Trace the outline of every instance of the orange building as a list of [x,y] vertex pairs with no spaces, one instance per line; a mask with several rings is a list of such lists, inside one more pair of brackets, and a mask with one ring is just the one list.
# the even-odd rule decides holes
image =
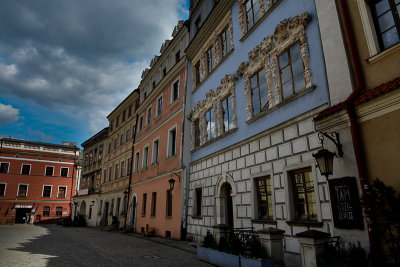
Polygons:
[[188,31],[187,26],[182,20],[175,28],[173,35],[174,39],[163,44],[160,51],[161,55],[154,58],[151,63],[151,69],[146,69],[142,75],[142,80],[139,86],[140,94],[140,104],[138,110],[137,131],[134,144],[133,163],[133,168],[130,193],[130,207],[127,219],[130,226],[137,232],[151,232],[156,235],[177,239],[181,239],[182,205],[182,166],[181,162],[182,138],[183,107],[186,79],[186,57],[182,56],[188,42]]
[[61,145],[13,139],[9,138],[2,138],[0,141],[0,224],[9,223],[22,223],[30,219],[35,222],[52,219],[56,219],[62,216],[69,216],[71,213],[71,202],[75,189],[76,163],[79,156],[79,150],[74,143],[65,142]]

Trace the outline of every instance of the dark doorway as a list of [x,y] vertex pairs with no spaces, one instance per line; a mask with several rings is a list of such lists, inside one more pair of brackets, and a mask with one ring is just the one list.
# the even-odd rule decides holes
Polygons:
[[233,229],[233,212],[232,193],[232,187],[227,183],[225,187],[226,205],[226,212],[227,216],[226,221],[227,225],[231,226]]
[[131,203],[130,217],[130,221],[129,224],[131,225],[135,232],[136,213],[136,196],[134,196]]
[[108,226],[108,214],[109,204],[107,201],[105,204],[103,216],[103,226]]
[[18,223],[25,223],[28,215],[29,217],[31,213],[31,208],[17,208],[16,211],[16,217],[15,222]]

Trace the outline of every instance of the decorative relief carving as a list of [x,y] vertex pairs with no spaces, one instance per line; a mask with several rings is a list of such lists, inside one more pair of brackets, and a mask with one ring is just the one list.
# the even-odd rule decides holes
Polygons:
[[172,40],[165,40],[165,41],[162,45],[160,49],[160,54],[162,54],[166,49],[171,41]]
[[182,21],[181,19],[176,26],[175,26],[173,31],[172,33],[172,37],[174,38],[182,27],[183,27],[184,23],[183,19]]
[[304,67],[304,74],[307,88],[311,86],[312,82],[309,53],[305,27],[309,22],[310,18],[306,12],[293,18],[282,20],[276,28],[273,35],[265,37],[262,42],[248,53],[249,62],[242,62],[237,71],[237,75],[245,77],[244,88],[246,100],[246,109],[248,121],[253,117],[252,110],[252,106],[250,78],[252,76],[262,68],[266,69],[266,77],[269,101],[269,108],[280,103],[282,100],[281,93],[281,80],[278,61],[278,57],[291,46],[298,42],[300,43],[301,56]]
[[243,37],[247,32],[247,20],[246,13],[245,0],[238,0],[239,4],[239,22],[241,30],[241,37]]
[[200,82],[202,82],[203,81],[207,74],[208,69],[207,64],[207,53],[206,53],[203,48],[200,58]]
[[150,64],[150,68],[152,68],[157,61],[159,57],[160,56],[154,56],[151,61]]
[[142,73],[141,78],[142,80],[146,77],[150,70],[151,69],[145,68]]

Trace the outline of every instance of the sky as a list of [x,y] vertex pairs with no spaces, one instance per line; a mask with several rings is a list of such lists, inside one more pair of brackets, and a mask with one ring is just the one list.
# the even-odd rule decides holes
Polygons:
[[162,43],[167,39],[171,39],[172,32],[179,20],[186,20],[188,16],[188,0],[56,0],[1,0],[0,5],[0,137],[7,137],[59,144],[63,141],[71,141],[80,144],[108,125],[106,116],[139,85],[142,71],[148,66],[154,55],[158,55]]

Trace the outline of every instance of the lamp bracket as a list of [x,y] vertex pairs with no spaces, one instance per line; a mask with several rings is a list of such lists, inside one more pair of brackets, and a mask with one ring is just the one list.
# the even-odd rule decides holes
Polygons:
[[173,174],[174,176],[175,174],[176,178],[177,176],[180,182],[181,178],[177,173],[173,172],[171,173],[170,174],[171,178]]
[[337,153],[335,153],[335,156],[338,158],[342,157],[344,153],[343,154],[342,145],[340,142],[339,133],[335,132],[330,133],[330,134],[326,132],[318,132],[318,136],[322,145],[322,147],[324,147],[323,143],[324,139],[325,136],[335,144],[337,149]]

